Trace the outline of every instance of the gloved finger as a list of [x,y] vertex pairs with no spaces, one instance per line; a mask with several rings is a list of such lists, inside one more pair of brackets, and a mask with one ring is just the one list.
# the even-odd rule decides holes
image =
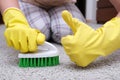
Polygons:
[[38,33],[37,40],[37,44],[43,44],[45,41],[45,35],[41,33]]
[[22,37],[19,37],[19,42],[20,52],[24,53],[27,52],[28,52],[28,38],[26,34],[22,35],[22,34],[19,35]]
[[4,33],[4,37],[5,35],[7,45],[11,47],[12,46],[13,46],[11,42],[10,37],[8,34],[9,34],[7,29]]
[[37,50],[37,44],[36,40],[37,42],[37,37],[38,33],[33,29],[32,29],[30,30],[29,30],[28,34],[27,38],[28,36],[28,50],[31,52],[33,52]]
[[13,46],[16,50],[19,50],[20,48],[19,43],[17,39],[18,38],[12,37],[11,40],[11,42]]
[[62,38],[61,41],[62,45],[65,46],[71,47],[70,46],[70,45],[74,44],[74,36],[69,35],[67,36]]
[[18,32],[17,34],[15,30],[11,30],[12,34],[11,32],[10,39],[12,44],[15,49],[18,50],[20,49],[19,40],[18,42],[19,38]]
[[74,23],[72,19],[73,19],[71,14],[66,10],[65,9],[62,13],[62,17],[67,24],[69,25],[73,32],[74,34],[76,31],[76,29]]

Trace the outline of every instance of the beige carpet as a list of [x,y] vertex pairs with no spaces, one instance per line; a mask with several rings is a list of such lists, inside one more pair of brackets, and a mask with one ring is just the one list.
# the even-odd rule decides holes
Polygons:
[[[18,51],[13,50],[15,49],[9,48],[6,45],[6,43],[3,35],[4,29],[5,31],[4,25],[0,25],[0,80],[120,80],[120,50],[117,51],[107,57],[100,57],[94,62],[92,64],[85,68],[82,68],[77,66],[69,60],[68,56],[66,55],[62,46],[57,44],[53,44],[59,49],[60,53],[60,65],[52,67],[28,68],[22,68],[18,67]],[[96,28],[98,28],[94,26],[95,25],[91,25],[93,26]]]

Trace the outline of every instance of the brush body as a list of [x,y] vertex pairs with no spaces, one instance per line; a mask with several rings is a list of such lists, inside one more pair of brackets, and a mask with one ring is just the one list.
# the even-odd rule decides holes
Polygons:
[[50,66],[54,66],[59,64],[59,56],[57,48],[55,46],[48,42],[45,42],[43,45],[39,46],[38,47],[38,51],[34,53],[29,53],[25,54],[19,53],[18,57],[19,59],[19,66],[22,67],[41,67]]

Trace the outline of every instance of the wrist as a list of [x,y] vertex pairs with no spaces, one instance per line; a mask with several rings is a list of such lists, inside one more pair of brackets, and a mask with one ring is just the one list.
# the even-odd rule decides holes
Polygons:
[[7,28],[8,27],[12,27],[16,25],[24,25],[28,27],[29,25],[26,18],[21,10],[17,8],[11,7],[12,8],[8,8],[4,11],[3,16],[3,20]]

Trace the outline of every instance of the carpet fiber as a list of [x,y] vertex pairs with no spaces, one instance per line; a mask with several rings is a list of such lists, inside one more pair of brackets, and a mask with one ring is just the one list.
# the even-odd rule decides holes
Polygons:
[[[100,57],[94,62],[87,67],[85,68],[80,67],[76,66],[73,62],[72,63],[67,55],[66,55],[62,46],[57,44],[53,43],[58,49],[60,53],[60,65],[52,67],[48,67],[32,68],[22,68],[18,67],[18,51],[17,51],[13,49],[8,47],[6,44],[3,34],[5,29],[4,25],[0,25],[0,80],[120,80],[120,50],[115,51],[114,53],[106,57]],[[93,28],[97,28],[96,26]]]

